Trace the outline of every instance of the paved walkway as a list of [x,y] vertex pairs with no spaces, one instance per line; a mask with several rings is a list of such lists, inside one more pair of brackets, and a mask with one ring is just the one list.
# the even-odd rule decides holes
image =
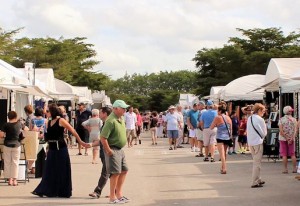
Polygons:
[[[138,145],[131,148],[125,148],[126,155],[130,170],[125,183],[124,190],[124,195],[132,199],[131,203],[125,205],[165,206],[170,205],[197,205],[251,206],[256,205],[263,206],[267,205],[286,206],[296,206],[300,205],[300,181],[294,180],[295,174],[281,174],[282,167],[281,162],[274,162],[265,158],[263,163],[262,176],[266,183],[265,187],[254,189],[250,188],[252,163],[250,154],[240,155],[232,155],[228,157],[228,174],[224,175],[219,174],[220,162],[211,163],[209,162],[203,162],[202,158],[195,158],[195,153],[191,152],[186,144],[184,148],[171,151],[168,150],[167,139],[159,139],[158,146],[152,146],[149,133],[143,133],[142,145]],[[0,186],[0,205],[20,205],[24,206],[53,205],[107,205],[108,199],[104,197],[97,199],[90,199],[87,194],[92,191],[98,180],[101,169],[101,164],[91,165],[91,156],[76,156],[77,149],[70,149],[72,167],[73,195],[70,199],[54,198],[40,198],[30,194],[40,181],[40,179],[30,179],[30,183],[20,184],[16,187],[9,186],[1,181]],[[108,194],[109,188],[108,184],[103,193],[103,196]]]

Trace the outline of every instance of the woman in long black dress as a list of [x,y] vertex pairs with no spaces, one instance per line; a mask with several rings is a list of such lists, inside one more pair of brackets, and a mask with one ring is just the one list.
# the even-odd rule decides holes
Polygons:
[[71,164],[67,145],[64,139],[64,128],[68,129],[76,138],[79,143],[85,147],[90,147],[90,145],[82,141],[79,136],[74,129],[65,119],[61,117],[60,111],[56,104],[49,105],[49,110],[51,117],[51,121],[48,122],[47,134],[45,136],[45,141],[47,141],[49,146],[45,167],[41,182],[37,187],[32,193],[41,197],[45,196],[50,197],[63,197],[68,198],[72,196]]

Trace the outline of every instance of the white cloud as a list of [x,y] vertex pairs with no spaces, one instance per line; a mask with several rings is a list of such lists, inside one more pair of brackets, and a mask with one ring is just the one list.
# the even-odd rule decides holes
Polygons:
[[88,42],[94,44],[98,52],[98,59],[104,61],[97,68],[115,78],[123,76],[126,71],[130,74],[134,73],[157,72],[163,70],[194,69],[194,64],[191,60],[199,49],[204,48],[219,47],[227,43],[229,37],[241,35],[235,28],[241,28],[245,29],[256,28],[281,27],[284,32],[295,31],[298,27],[300,2],[295,0],[226,0],[222,1],[218,0],[131,0],[124,1],[120,0],[91,0],[87,1],[63,0],[53,0],[49,1],[43,0],[12,0],[3,2],[0,9],[0,19],[1,27],[12,29],[25,26],[25,30],[21,34],[31,37],[43,37],[47,36],[56,37],[62,36],[66,37],[87,36]]

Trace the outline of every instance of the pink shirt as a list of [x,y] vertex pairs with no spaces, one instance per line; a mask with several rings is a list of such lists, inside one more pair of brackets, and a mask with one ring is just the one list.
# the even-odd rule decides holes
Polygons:
[[142,116],[139,114],[136,115],[137,119],[137,126],[142,126],[143,120]]

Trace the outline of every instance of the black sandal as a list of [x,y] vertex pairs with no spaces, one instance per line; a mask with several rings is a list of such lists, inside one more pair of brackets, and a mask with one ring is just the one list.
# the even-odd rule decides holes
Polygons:
[[259,188],[264,186],[261,184],[255,184],[257,185],[252,185],[251,188]]
[[211,162],[215,162],[214,158],[211,158],[210,162],[211,160]]

